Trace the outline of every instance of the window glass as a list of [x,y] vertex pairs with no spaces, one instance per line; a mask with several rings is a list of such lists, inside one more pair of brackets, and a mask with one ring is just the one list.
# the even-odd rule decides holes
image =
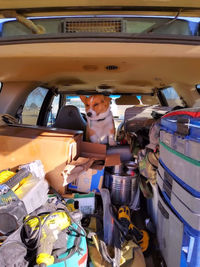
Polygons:
[[[117,128],[119,124],[123,121],[124,117],[124,113],[126,109],[127,108],[132,106],[134,105],[117,105],[115,101],[116,99],[120,97],[120,95],[110,95],[111,101],[111,109],[114,119],[116,129]],[[66,96],[66,105],[73,105],[79,108],[80,112],[84,114],[85,114],[85,106],[83,102],[82,102],[78,96]]]
[[[91,15],[78,17],[78,16],[55,17],[37,18],[26,18],[33,23],[38,30],[38,33],[42,39],[47,34],[51,34],[53,36],[70,34],[77,34],[82,33],[83,35],[90,33],[94,34],[103,33],[107,35],[115,33],[119,34],[143,34],[180,35],[199,36],[199,18],[189,18],[180,17],[176,19],[172,17],[156,16],[158,17],[144,16],[139,17],[133,16],[126,17],[118,16],[108,16],[104,17],[96,15],[91,17]],[[36,35],[29,26],[21,23],[15,19],[8,18],[4,19],[0,19],[0,38],[3,37],[17,38],[19,36],[27,36],[30,38]]]
[[47,125],[48,127],[52,127],[55,122],[55,118],[56,119],[59,107],[60,95],[58,95],[54,97],[51,107],[51,111],[50,109]]
[[73,105],[77,107],[80,111],[80,112],[85,114],[85,106],[84,104],[78,96],[66,96],[66,105]]
[[38,87],[29,94],[25,103],[22,114],[22,123],[25,124],[36,125],[40,110],[43,103],[45,97],[48,91],[49,90],[41,87]]
[[173,87],[169,87],[167,88],[162,90],[162,92],[167,102],[168,106],[172,107],[179,106],[184,106],[184,104],[182,100],[177,93]]
[[119,96],[121,95],[112,95],[110,96],[112,100],[111,101],[111,110],[114,118],[115,128],[117,129],[120,124],[124,121],[124,114],[126,109],[133,106],[134,105],[122,105],[116,104],[116,99],[121,97]]

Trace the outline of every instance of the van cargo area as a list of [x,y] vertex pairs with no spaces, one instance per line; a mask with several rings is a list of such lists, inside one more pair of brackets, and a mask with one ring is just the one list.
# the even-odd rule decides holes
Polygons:
[[200,267],[200,84],[199,77],[200,63],[200,0],[170,0],[115,0],[47,1],[19,0],[6,1],[0,0],[0,267],[65,267]]

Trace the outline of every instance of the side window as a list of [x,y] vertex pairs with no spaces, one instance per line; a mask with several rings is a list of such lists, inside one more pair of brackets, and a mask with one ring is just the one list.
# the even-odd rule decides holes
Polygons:
[[65,105],[73,105],[77,107],[80,111],[81,113],[85,113],[85,106],[78,96],[66,96],[66,101]]
[[162,90],[162,93],[165,98],[168,105],[168,106],[172,107],[179,106],[184,106],[184,104],[182,100],[177,93],[173,87],[169,87],[167,88]]
[[54,96],[54,98],[52,102],[51,107],[49,114],[47,125],[48,127],[52,127],[55,122],[55,118],[56,119],[59,107],[60,97],[60,95],[56,95],[58,96]]
[[37,87],[36,89],[31,92],[27,98],[23,109],[22,116],[22,123],[25,124],[36,125],[37,123],[37,121],[41,107],[46,96],[48,91],[48,89],[40,87]]

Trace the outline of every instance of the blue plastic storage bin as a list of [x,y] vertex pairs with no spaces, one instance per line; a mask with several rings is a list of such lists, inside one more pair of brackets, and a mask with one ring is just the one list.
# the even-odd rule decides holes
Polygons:
[[191,139],[192,140],[200,140],[200,109],[198,108],[194,108],[192,109],[186,109],[174,111],[171,112],[162,117],[161,122],[161,129],[165,130],[172,133],[178,133],[183,135],[187,138]]
[[192,228],[174,208],[171,204],[167,196],[159,190],[158,207],[158,213],[157,236],[158,240],[160,249],[163,256],[168,267],[200,267],[200,232]]

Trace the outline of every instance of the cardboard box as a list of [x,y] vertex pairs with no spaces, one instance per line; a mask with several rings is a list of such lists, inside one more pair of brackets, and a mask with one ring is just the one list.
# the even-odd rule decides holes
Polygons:
[[72,198],[65,198],[65,196],[62,197],[64,197],[66,202],[69,203],[70,203],[71,199],[73,201],[78,201],[79,203],[79,210],[85,215],[89,214],[93,214],[95,211],[95,193],[91,192],[87,194],[82,194],[76,193],[72,194]]
[[104,169],[106,166],[110,166],[119,165],[120,163],[120,156],[119,154],[109,155],[106,154],[106,145],[86,142],[81,142],[80,149],[80,155],[78,156],[86,157],[90,157],[95,159],[96,160],[92,166],[86,171],[82,174],[80,175],[78,179],[68,185],[68,189],[80,192],[88,193],[89,192],[93,192],[100,193],[100,190],[102,187],[104,175]]
[[60,174],[68,162],[75,158],[80,152],[80,146],[82,138],[82,131],[77,131],[43,127],[31,126],[25,126],[17,125],[15,126],[0,126],[0,169],[15,168],[19,165],[25,164],[37,160],[41,160],[46,173],[46,178],[51,186],[61,194],[65,193],[65,189],[63,186],[63,178]]

